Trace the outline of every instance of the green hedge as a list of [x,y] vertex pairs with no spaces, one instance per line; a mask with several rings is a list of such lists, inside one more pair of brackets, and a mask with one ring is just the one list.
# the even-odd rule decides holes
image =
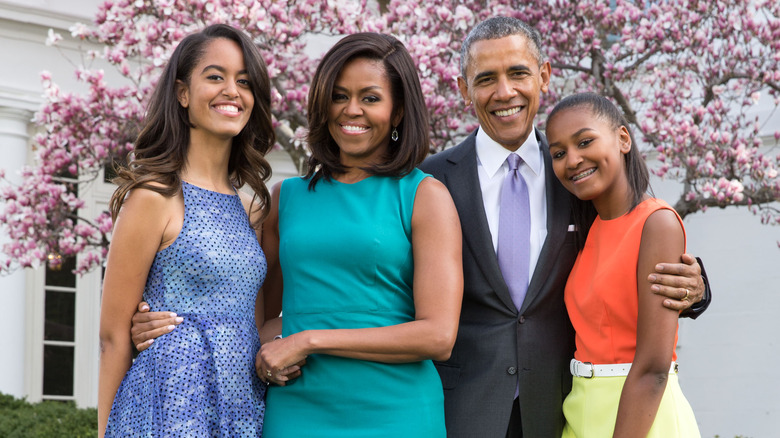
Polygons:
[[0,393],[0,437],[9,438],[36,438],[69,437],[78,438],[97,437],[97,412],[95,408],[83,409],[77,408],[73,402],[44,401],[34,404]]

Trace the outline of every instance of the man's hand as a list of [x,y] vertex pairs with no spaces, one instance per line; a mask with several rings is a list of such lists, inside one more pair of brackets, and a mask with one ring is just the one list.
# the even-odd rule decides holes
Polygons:
[[132,341],[139,352],[147,348],[153,343],[155,338],[170,332],[179,324],[183,321],[183,317],[178,317],[174,312],[149,312],[149,305],[145,302],[139,303],[137,312],[133,316],[132,320],[131,333]]
[[648,276],[648,280],[652,283],[651,290],[655,293],[667,297],[662,304],[666,307],[675,310],[682,311],[703,299],[705,288],[701,275],[701,269],[696,259],[688,253],[681,256],[682,263],[661,263],[656,266],[656,272]]

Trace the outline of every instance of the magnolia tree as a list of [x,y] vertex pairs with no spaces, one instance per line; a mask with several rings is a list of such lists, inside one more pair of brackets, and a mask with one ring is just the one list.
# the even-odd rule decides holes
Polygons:
[[[389,32],[404,41],[416,62],[431,119],[432,153],[456,142],[477,126],[470,108],[465,108],[457,89],[460,42],[477,22],[494,15],[513,15],[535,26],[543,34],[545,56],[553,66],[552,87],[542,102],[538,123],[543,127],[545,113],[559,97],[578,91],[595,91],[611,98],[623,110],[646,150],[661,163],[652,170],[659,176],[681,181],[683,190],[675,206],[682,216],[712,207],[747,206],[766,224],[779,224],[780,155],[769,156],[780,135],[767,128],[755,109],[758,102],[776,109],[780,103],[780,4],[774,0],[698,1],[694,0],[583,2],[567,0],[530,0],[521,5],[505,0],[455,1],[277,0],[108,0],[100,8],[93,25],[73,25],[72,35],[104,50],[85,51],[85,60],[100,59],[112,65],[126,81],[121,87],[106,84],[102,71],[83,65],[76,71],[77,78],[88,85],[89,93],[77,94],[60,91],[49,74],[42,74],[45,102],[35,118],[41,132],[33,139],[38,155],[35,166],[24,169],[21,186],[5,185],[0,193],[5,208],[0,217],[13,242],[4,246],[5,259],[0,269],[7,271],[79,254],[78,272],[85,272],[104,261],[112,222],[106,212],[93,219],[80,216],[79,188],[91,183],[107,164],[127,154],[142,122],[145,105],[163,65],[182,36],[208,24],[224,22],[246,30],[255,39],[269,67],[273,88],[273,114],[278,143],[302,172],[307,154],[302,142],[306,127],[306,98],[317,59],[306,54],[307,43],[324,35],[341,35],[359,31]],[[50,32],[47,43],[56,44],[60,36]]]

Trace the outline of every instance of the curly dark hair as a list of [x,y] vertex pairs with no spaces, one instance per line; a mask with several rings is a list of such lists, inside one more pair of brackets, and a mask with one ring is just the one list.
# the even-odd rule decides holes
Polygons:
[[236,42],[241,49],[255,102],[247,124],[238,135],[233,138],[228,165],[228,172],[232,186],[240,189],[246,182],[254,192],[250,210],[256,206],[263,213],[252,223],[253,227],[258,228],[267,213],[270,202],[270,194],[265,183],[271,176],[271,167],[264,157],[276,141],[272,124],[270,82],[265,63],[256,46],[246,34],[228,25],[215,24],[187,36],[177,46],[164,70],[148,104],[144,125],[128,158],[128,165],[117,169],[117,177],[112,181],[119,186],[110,200],[110,211],[115,220],[128,192],[139,187],[155,191],[167,197],[173,196],[181,190],[181,173],[189,146],[191,125],[187,109],[181,106],[176,95],[177,80],[189,85],[193,70],[204,54],[209,44],[215,39],[222,38]]

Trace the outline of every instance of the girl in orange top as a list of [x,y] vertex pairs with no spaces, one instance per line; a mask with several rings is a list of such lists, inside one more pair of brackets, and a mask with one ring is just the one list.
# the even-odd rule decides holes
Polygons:
[[586,93],[568,97],[557,105],[548,118],[547,131],[554,172],[565,187],[582,201],[574,209],[582,247],[565,288],[565,302],[576,333],[576,353],[572,361],[573,387],[563,406],[567,422],[563,437],[698,437],[699,433],[693,413],[678,384],[675,349],[677,338],[678,312],[662,306],[663,298],[651,292],[647,278],[657,263],[676,261],[685,248],[685,234],[681,219],[666,202],[647,196],[649,184],[648,170],[640,154],[634,147],[633,137],[622,114],[609,100],[596,94]]

